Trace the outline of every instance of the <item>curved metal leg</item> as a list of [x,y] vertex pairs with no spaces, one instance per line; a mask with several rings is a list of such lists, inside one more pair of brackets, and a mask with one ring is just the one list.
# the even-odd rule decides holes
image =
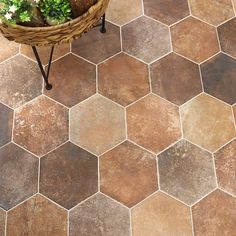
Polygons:
[[106,24],[105,26],[106,22],[106,20],[105,13],[102,18],[102,25],[100,31],[102,33],[106,33],[106,26],[105,28]]

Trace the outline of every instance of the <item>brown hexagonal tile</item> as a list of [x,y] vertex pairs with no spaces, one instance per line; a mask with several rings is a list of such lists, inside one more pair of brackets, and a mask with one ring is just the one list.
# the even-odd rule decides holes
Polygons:
[[232,56],[236,57],[236,18],[233,18],[233,19],[218,27],[218,33],[221,47],[222,51],[223,51],[231,55]]
[[[61,45],[56,45],[54,48],[53,60],[55,60],[61,57],[66,54],[70,51],[70,44],[59,44]],[[48,64],[51,51],[51,47],[50,46],[47,46],[43,47],[37,47],[38,53],[40,57],[43,64],[46,65]],[[34,60],[36,60],[32,49],[31,46],[25,45],[21,45],[20,53]]]
[[180,122],[179,113],[178,107],[177,107],[162,99],[154,95],[148,95],[148,96],[127,108],[127,118],[128,134],[128,138],[132,140],[138,144],[152,151],[153,152],[157,153],[168,147],[171,144],[177,141],[181,136]]
[[108,20],[116,24],[121,25],[122,25],[142,15],[142,0],[121,0],[119,1],[115,0],[111,0],[109,4],[108,8],[106,12],[106,16]]
[[6,216],[6,212],[1,209],[0,210],[0,235],[4,236],[5,234],[5,230]]
[[70,219],[70,225],[69,236],[79,236],[81,235],[86,236],[92,236],[90,235],[97,236],[103,235],[110,236],[130,236],[130,227],[129,210],[107,197],[102,194],[96,194],[96,195],[82,203],[71,211],[70,212],[69,221]]
[[231,0],[189,0],[192,15],[193,15],[205,21],[206,22],[217,26],[218,25],[231,18],[234,16],[234,11]]
[[233,197],[219,190],[216,190],[194,206],[193,207],[193,215],[194,231],[196,236],[206,236],[235,235],[236,229],[236,210],[235,212],[236,206],[236,199]]
[[0,88],[1,86],[0,95],[0,101],[11,107],[16,108],[20,106],[41,94],[42,86],[42,77],[37,64],[26,58],[20,55],[19,55],[11,59],[0,64],[0,72],[1,70],[0,79]]
[[112,24],[113,23],[106,22],[106,27],[107,31],[105,34],[101,33],[100,34],[99,28],[95,28],[93,29],[82,37],[72,42],[72,51],[73,52],[86,59],[92,62],[97,63],[101,62],[106,59],[112,56],[121,51],[120,33],[120,29],[119,27]]
[[49,90],[44,89],[44,94],[65,105],[71,107],[82,101],[87,98],[96,93],[96,67],[84,60],[74,55],[70,54],[52,63],[50,75],[50,81],[53,85],[53,89],[49,91]]
[[157,179],[157,165],[156,160],[154,155],[127,141],[117,147],[113,149],[105,154],[100,158],[100,186],[101,191],[129,207],[131,207],[139,202],[157,190],[158,186]]
[[211,191],[216,187],[216,180],[214,170],[214,166],[213,162],[212,155],[206,151],[201,149],[190,143],[184,140],[182,140],[158,156],[158,161],[160,184],[160,188],[169,194],[190,205],[198,200]]
[[236,73],[236,60],[224,54],[218,54],[218,55],[202,64],[201,67],[203,84],[204,88],[204,91],[214,96],[215,97],[220,99],[232,105],[236,102],[236,93],[235,95],[236,79],[235,75]]
[[188,0],[167,0],[169,1],[163,0],[144,0],[144,13],[147,15],[168,25],[170,25],[188,16],[189,15],[189,11]]
[[11,141],[12,133],[13,114],[13,110],[12,110],[9,108],[0,103],[0,146],[4,145]]
[[16,110],[15,115],[13,136],[13,140],[21,146],[38,155],[41,156],[65,142],[68,138],[68,110],[62,106],[45,97],[46,96],[40,96],[40,97],[21,107]]
[[4,209],[8,210],[21,202],[37,192],[38,188],[38,158],[20,148],[14,144],[11,143],[1,149],[0,150],[0,171],[1,175],[0,180],[1,184],[0,185],[0,207],[4,208]]
[[125,139],[125,116],[124,109],[105,98],[99,95],[96,95],[82,103],[72,108],[71,112],[70,121],[70,130],[71,140],[80,146],[98,155],[99,155],[113,147],[121,142]]
[[152,64],[150,69],[151,73],[152,91],[157,94],[166,99],[178,105],[181,105],[195,96],[201,92],[202,92],[202,88],[200,74],[198,65],[182,57],[175,54],[176,53],[172,53]]
[[122,27],[122,34],[123,50],[128,53],[148,63],[149,63],[161,57],[171,51],[171,44],[169,31],[168,27],[156,21],[143,16]]
[[215,158],[215,162],[216,170],[218,185],[229,192],[236,195],[236,139],[225,146],[217,152],[214,154]]
[[32,198],[8,212],[7,223],[7,235],[10,236],[22,235],[35,236],[43,236],[41,235],[50,236],[48,235],[67,236],[67,212],[63,209],[49,201],[45,198],[39,195],[37,195]]
[[137,100],[150,92],[148,66],[141,62],[123,53],[118,55],[99,65],[98,70],[98,89],[100,93],[109,98],[124,106],[128,105],[133,102]]
[[41,170],[40,171],[40,193],[56,202],[66,208],[69,209],[76,205],[80,202],[88,197],[93,194],[97,192],[98,188],[98,162],[96,157],[84,150],[69,142],[62,146],[52,152],[41,158],[40,163]]
[[213,27],[203,22],[192,17],[190,17],[177,24],[172,27],[171,28],[173,47],[174,51],[194,61],[199,63],[207,59],[215,54],[220,51],[217,38],[216,29]]
[[132,229],[132,235],[135,236],[147,235],[150,236],[158,236],[156,235],[167,236],[171,235],[180,236],[184,236],[182,235],[191,236],[192,234],[191,220],[190,213],[190,209],[183,204],[160,192],[147,199],[139,205],[132,209],[131,215]]
[[183,131],[184,137],[194,143],[197,144],[210,151],[215,151],[229,141],[234,138],[236,134],[234,125],[232,112],[231,107],[205,94],[201,94],[201,95],[194,99],[188,103],[183,105],[180,110],[182,119]]

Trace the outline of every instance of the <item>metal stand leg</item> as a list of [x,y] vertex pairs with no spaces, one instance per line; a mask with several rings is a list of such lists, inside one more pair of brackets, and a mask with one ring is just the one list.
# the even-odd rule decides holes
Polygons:
[[102,18],[102,25],[100,31],[102,33],[106,33],[106,29],[105,25],[106,23],[105,18],[106,20],[105,13]]

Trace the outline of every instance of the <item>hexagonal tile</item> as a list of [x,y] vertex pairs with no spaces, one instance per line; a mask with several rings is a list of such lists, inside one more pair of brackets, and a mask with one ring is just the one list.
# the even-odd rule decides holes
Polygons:
[[0,210],[0,235],[5,235],[5,229],[6,215],[5,210],[4,212],[1,208]]
[[131,218],[132,224],[132,236],[138,236],[142,235],[155,236],[159,235],[166,236],[172,235],[179,236],[186,235],[191,236],[192,234],[190,211],[188,207],[166,195],[160,192],[147,199],[139,205],[132,209],[132,214]]
[[96,157],[71,143],[67,143],[52,152],[41,158],[40,164],[41,168],[40,175],[40,192],[44,195],[66,208],[69,209],[88,197],[93,194],[97,192],[98,188],[98,162]]
[[192,142],[201,146],[211,151],[215,151],[236,136],[235,130],[231,108],[231,107],[205,94],[202,94],[188,103],[182,106],[180,110],[182,119],[183,131],[184,137]]
[[203,81],[204,91],[232,105],[236,102],[236,93],[235,95],[236,79],[235,75],[236,73],[236,60],[223,54],[218,54],[217,56],[209,60],[203,64],[201,65],[202,77]]
[[97,155],[99,155],[121,142],[125,139],[125,116],[124,109],[105,98],[99,95],[96,95],[82,103],[72,108],[71,112],[70,121],[71,126],[70,127],[71,140],[87,150],[89,150]]
[[37,192],[38,188],[38,158],[27,152],[17,146],[13,144],[9,144],[1,149],[0,150],[0,168],[1,178],[0,193],[1,191],[0,198],[0,207],[4,208],[4,209],[8,210],[18,204],[32,195]]
[[189,14],[188,0],[167,0],[169,1],[163,0],[144,0],[144,13],[147,15],[168,25],[170,25],[188,16]]
[[157,165],[155,155],[152,154],[127,141],[100,157],[100,179],[101,191],[129,207],[131,207],[139,202],[157,190],[158,185],[157,180]]
[[171,144],[178,140],[181,136],[179,112],[177,107],[154,95],[148,95],[148,96],[127,108],[127,118],[128,134],[128,138],[132,140],[138,144],[156,153],[157,153],[168,147]]
[[223,51],[235,57],[236,57],[236,18],[233,18],[233,19],[218,27],[218,33],[221,46],[222,51]]
[[184,140],[182,140],[164,152],[160,154],[158,158],[158,162],[160,182],[160,188],[169,194],[190,205],[192,204],[211,191],[216,187],[216,181],[212,156],[211,154],[207,152]]
[[108,22],[107,21],[106,26],[107,32],[104,34],[100,33],[99,28],[95,28],[93,29],[82,37],[72,42],[72,51],[73,52],[86,59],[92,62],[97,63],[101,62],[106,59],[112,56],[121,51],[120,32],[120,28]]
[[148,63],[152,62],[152,61],[157,59],[171,51],[171,44],[169,31],[168,27],[164,25],[153,20],[143,16],[122,27],[123,49],[126,52]]
[[219,190],[215,191],[194,206],[193,209],[193,219],[195,235],[197,236],[222,235],[234,235],[236,231],[236,215],[235,211],[236,207],[236,199],[233,197]]
[[220,51],[215,28],[203,22],[192,17],[190,17],[177,24],[172,27],[171,28],[172,39],[174,51],[194,61],[199,63],[207,59],[215,54]]
[[99,75],[98,85],[98,89],[100,93],[109,98],[124,106],[128,105],[133,102],[137,100],[150,92],[148,66],[141,62],[123,53],[118,55],[99,65],[98,70]]
[[49,91],[49,90],[44,89],[44,94],[69,107],[73,106],[87,98],[96,93],[96,67],[88,62],[73,55],[69,54],[53,63],[52,64],[50,75],[50,81],[53,85],[53,89]]
[[42,77],[37,64],[26,58],[20,55],[19,55],[11,59],[0,64],[0,72],[1,70],[0,79],[0,88],[1,86],[0,95],[0,101],[11,107],[16,108],[20,106],[41,94],[42,86]]
[[188,60],[173,53],[172,53],[157,61],[151,65],[151,73],[152,91],[157,94],[166,99],[178,105],[180,105],[191,99],[202,91],[201,79],[198,65]]
[[115,0],[111,0],[109,4],[108,8],[106,12],[106,16],[108,20],[116,24],[121,25],[122,25],[128,22],[137,17],[142,15],[142,0],[121,0],[119,1]]
[[218,25],[234,16],[234,12],[231,0],[189,0],[192,15],[193,15],[205,21],[206,22],[217,26]]
[[46,96],[41,96],[16,110],[15,115],[13,138],[15,142],[32,152],[40,156],[45,154],[56,147],[65,142],[68,138],[68,110],[62,106],[45,97]]
[[0,146],[4,145],[11,141],[12,133],[13,114],[13,110],[12,110],[9,108],[0,103]]
[[218,183],[220,187],[226,190],[231,193],[236,195],[236,171],[235,173],[236,167],[236,140],[235,140],[225,146],[217,152],[214,154],[215,158],[215,162],[217,178]]
[[110,199],[101,194],[97,194],[91,198],[81,204],[75,208],[70,212],[70,231],[69,236],[78,236],[82,235],[85,236],[89,236],[93,235],[96,236],[100,235],[113,236],[129,236],[130,234],[129,213],[128,209],[127,209]]
[[12,210],[8,212],[7,223],[7,232],[8,236],[22,235],[35,236],[49,235],[66,236],[67,234],[67,212],[63,209],[54,204],[43,197],[39,195],[37,195],[18,206]]

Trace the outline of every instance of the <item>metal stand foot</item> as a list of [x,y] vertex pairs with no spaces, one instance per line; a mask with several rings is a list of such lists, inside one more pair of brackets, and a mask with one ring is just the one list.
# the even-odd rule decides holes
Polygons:
[[102,25],[100,29],[101,34],[102,33],[106,33],[106,28],[105,25],[106,23],[105,19],[106,21],[105,13],[102,17]]

